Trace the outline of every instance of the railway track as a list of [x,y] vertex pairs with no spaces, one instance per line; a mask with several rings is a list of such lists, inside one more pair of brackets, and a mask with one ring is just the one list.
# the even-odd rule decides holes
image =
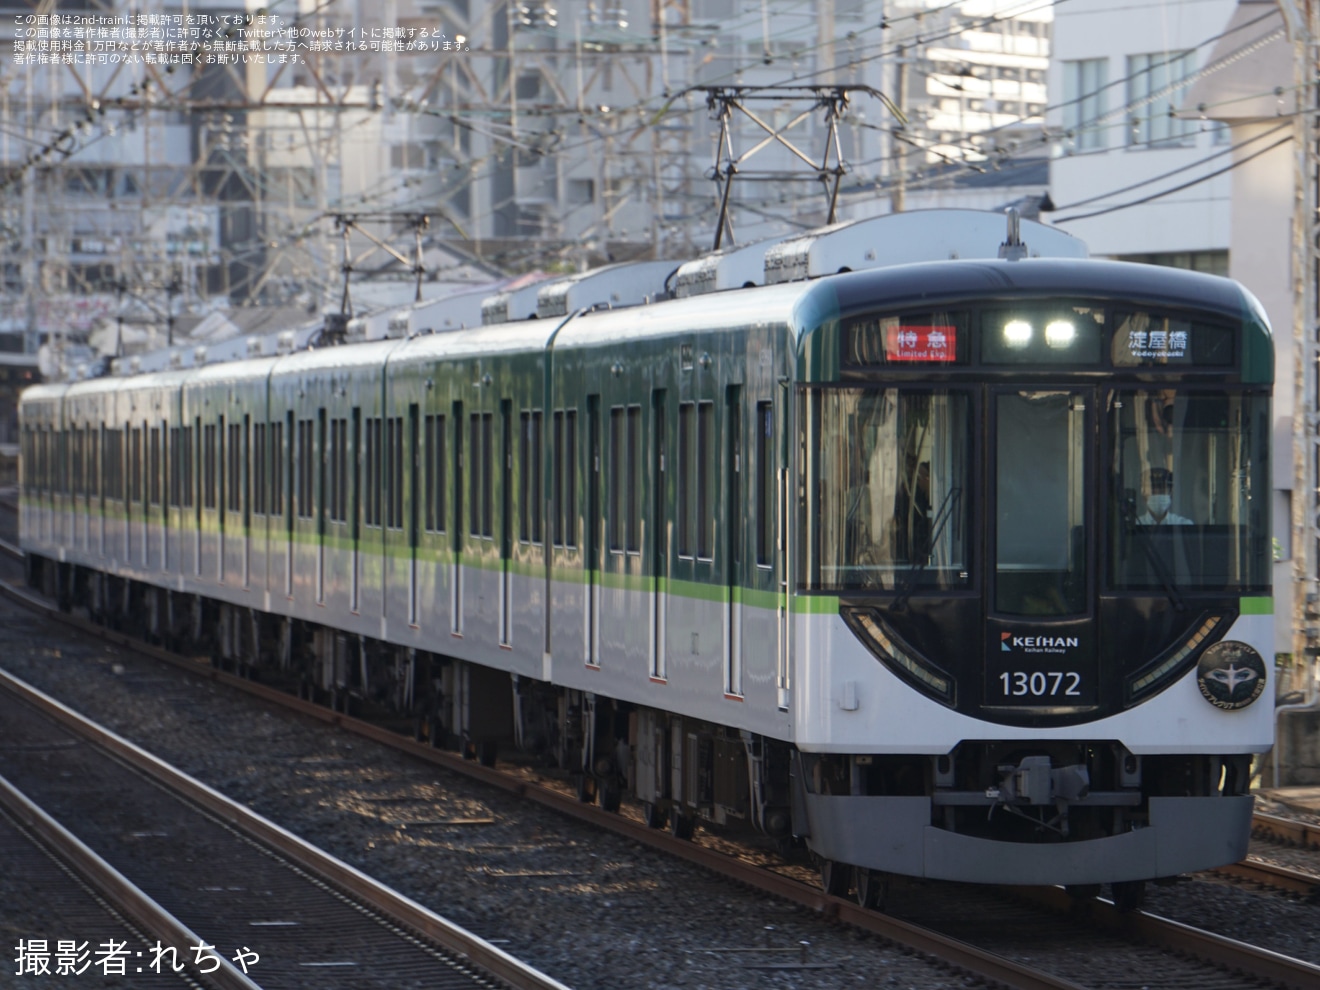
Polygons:
[[[1071,980],[1005,957],[994,949],[996,936],[990,933],[979,948],[965,932],[947,932],[860,908],[851,901],[827,896],[818,887],[721,853],[701,844],[676,839],[626,815],[609,814],[584,804],[566,790],[481,765],[409,740],[392,732],[156,649],[92,626],[97,635],[218,682],[228,684],[289,709],[461,773],[698,864],[721,875],[886,938],[996,984],[1017,987],[1073,987],[1091,984],[1086,979]],[[1038,906],[1064,926],[1057,939],[1073,946],[1086,930],[1103,931],[1109,939],[1132,939],[1204,960],[1205,974],[1198,986],[1242,986],[1241,976],[1221,977],[1226,965],[1236,974],[1246,974],[1257,984],[1308,987],[1320,984],[1320,968],[1212,935],[1190,929],[1146,915],[1120,915],[1100,900],[1080,908],[1060,891],[1042,891],[1036,898]],[[77,627],[89,625],[57,612],[24,592],[8,589],[5,593]],[[1024,937],[1035,942],[1027,954],[1036,957],[1043,915],[1022,922]],[[1172,957],[1174,967],[1187,967],[1180,957]],[[1147,961],[1141,965],[1147,973],[1155,963]]]
[[322,988],[423,985],[451,990],[509,987],[519,990],[566,990],[561,984],[328,855],[11,676],[0,671],[0,800],[13,818],[51,847],[123,914],[164,948],[167,958],[154,958],[155,967],[183,967],[208,985],[234,990],[315,985]]
[[1263,814],[1256,814],[1253,818],[1253,835],[1268,840],[1305,849],[1320,849],[1320,825]]
[[[136,961],[152,952],[154,942],[142,928],[98,892],[98,886],[88,882],[85,871],[75,871],[53,847],[25,822],[33,813],[12,815],[7,802],[0,802],[0,861],[7,865],[0,873],[0,929],[14,936],[5,949],[14,954],[12,973],[46,980],[64,977],[72,981],[84,972],[89,980],[118,969],[117,956],[92,954],[106,945],[122,947],[135,964],[116,977],[117,985],[129,990],[150,987],[214,988],[212,981],[170,971],[138,975]],[[0,777],[0,793],[13,790]]]
[[1320,901],[1320,876],[1252,859],[1222,867],[1212,872],[1243,882],[1296,895],[1309,900]]

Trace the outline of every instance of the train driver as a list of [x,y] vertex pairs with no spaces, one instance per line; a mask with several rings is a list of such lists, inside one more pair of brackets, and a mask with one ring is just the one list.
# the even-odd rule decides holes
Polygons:
[[1191,525],[1193,520],[1173,512],[1171,508],[1173,493],[1173,473],[1166,468],[1150,468],[1145,480],[1144,495],[1147,510],[1136,518],[1138,525]]

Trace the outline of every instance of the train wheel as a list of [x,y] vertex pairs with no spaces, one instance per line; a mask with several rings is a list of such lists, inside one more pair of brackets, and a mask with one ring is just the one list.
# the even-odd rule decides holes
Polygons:
[[883,909],[888,887],[888,880],[882,872],[858,867],[855,872],[855,894],[857,903],[862,907],[868,909]]
[[495,767],[498,751],[498,744],[494,741],[488,741],[476,744],[476,756],[478,761],[482,766],[491,767]]
[[1146,881],[1136,881],[1116,882],[1110,885],[1113,902],[1118,911],[1125,913],[1137,912],[1144,905],[1146,888]]
[[692,840],[695,829],[695,821],[692,817],[682,814],[676,807],[671,810],[670,819],[670,832],[676,838],[684,840]]
[[576,774],[576,791],[578,800],[582,803],[591,803],[595,800],[596,790],[596,785],[594,779],[585,774]]
[[608,812],[616,813],[620,810],[622,797],[622,789],[616,784],[607,783],[600,786],[598,790],[599,807]]
[[823,858],[820,863],[820,871],[823,891],[828,895],[844,897],[848,895],[851,885],[852,868],[839,862]]
[[645,802],[643,805],[643,818],[646,825],[651,828],[659,829],[664,827],[667,823],[667,815],[664,809],[661,808],[652,802]]

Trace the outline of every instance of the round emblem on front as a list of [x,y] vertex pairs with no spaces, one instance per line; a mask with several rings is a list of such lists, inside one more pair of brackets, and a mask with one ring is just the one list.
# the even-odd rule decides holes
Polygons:
[[1266,682],[1266,666],[1260,654],[1250,645],[1235,641],[1225,641],[1212,646],[1203,653],[1198,665],[1197,682],[1203,696],[1212,704],[1224,710],[1237,710],[1252,704],[1263,692]]

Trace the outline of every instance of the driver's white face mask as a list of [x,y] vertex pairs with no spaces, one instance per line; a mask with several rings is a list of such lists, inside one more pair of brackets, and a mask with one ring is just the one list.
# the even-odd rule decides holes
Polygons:
[[1148,507],[1153,516],[1162,516],[1168,512],[1171,504],[1171,496],[1168,494],[1153,494],[1148,497],[1147,502]]

